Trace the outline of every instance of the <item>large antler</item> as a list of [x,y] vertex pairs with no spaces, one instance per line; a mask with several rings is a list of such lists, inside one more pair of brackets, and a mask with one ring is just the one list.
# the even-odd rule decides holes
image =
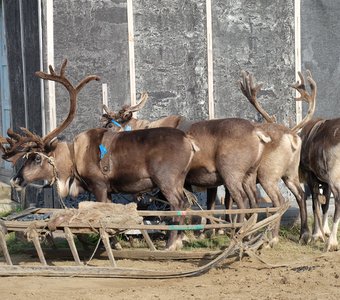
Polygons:
[[254,84],[254,79],[252,75],[248,72],[242,70],[241,73],[242,77],[242,81],[238,82],[240,83],[240,87],[242,92],[248,100],[255,108],[265,119],[268,123],[273,123],[277,122],[275,116],[270,116],[262,107],[258,102],[257,99],[257,94],[259,90],[261,90],[263,83],[261,83],[257,85]]
[[75,87],[71,84],[69,80],[65,76],[65,70],[67,63],[67,59],[65,59],[62,64],[59,75],[56,73],[51,65],[49,66],[50,74],[41,71],[37,71],[35,74],[42,79],[47,80],[58,82],[62,84],[66,88],[69,93],[70,99],[70,106],[69,113],[66,119],[56,128],[51,132],[44,137],[43,138],[44,144],[47,145],[53,138],[57,136],[71,123],[74,118],[76,110],[77,95],[84,86],[89,82],[93,80],[99,81],[101,79],[95,75],[91,75],[86,77]]
[[300,93],[300,97],[296,98],[296,101],[304,101],[308,103],[309,105],[307,113],[303,120],[292,128],[292,131],[298,132],[301,128],[303,128],[306,123],[312,118],[315,111],[316,103],[317,86],[315,82],[312,77],[311,73],[308,69],[306,72],[307,76],[307,80],[309,83],[311,91],[311,94],[308,93],[306,89],[304,78],[301,72],[299,70],[298,74],[300,78],[301,82],[301,83],[298,81],[294,84],[290,86],[295,89]]
[[85,77],[75,88],[65,76],[65,71],[67,60],[65,59],[61,66],[60,75],[56,74],[52,66],[49,66],[50,74],[39,71],[34,74],[43,79],[55,81],[60,83],[68,90],[70,97],[70,108],[68,116],[61,125],[56,128],[51,132],[43,137],[41,137],[33,133],[26,128],[20,128],[24,134],[15,133],[12,129],[8,129],[7,133],[9,138],[0,137],[0,147],[3,154],[3,159],[11,159],[14,164],[18,154],[29,151],[33,149],[36,151],[44,151],[54,137],[58,135],[71,123],[75,116],[77,96],[80,90],[89,82],[93,80],[100,80],[99,76],[92,75]]
[[105,105],[103,105],[103,108],[106,113],[102,115],[102,121],[109,122],[113,120],[117,121],[118,122],[125,122],[129,121],[132,117],[132,113],[141,110],[145,105],[148,98],[148,94],[144,91],[141,95],[139,103],[133,106],[130,106],[126,105],[117,113],[114,112],[109,110],[109,108]]
[[24,135],[19,134],[14,132],[10,127],[7,131],[8,138],[0,137],[0,146],[3,153],[2,157],[7,160],[11,159],[14,164],[17,158],[17,154],[24,152],[32,148],[42,150],[44,147],[42,138],[36,135],[25,128],[19,128],[23,131]]
[[141,110],[145,105],[148,98],[148,94],[145,92],[144,91],[141,95],[141,99],[140,99],[139,103],[133,106],[128,106],[130,107],[125,108],[125,110],[127,113],[131,112],[131,113]]

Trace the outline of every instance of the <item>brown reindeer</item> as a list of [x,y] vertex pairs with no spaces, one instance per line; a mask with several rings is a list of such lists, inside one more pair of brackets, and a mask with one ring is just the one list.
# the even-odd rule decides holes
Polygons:
[[[257,92],[261,89],[262,84],[255,85],[252,74],[242,71],[242,80],[240,83],[241,90],[248,100],[265,119],[269,123],[255,124],[256,128],[261,128],[271,138],[272,143],[266,144],[264,150],[257,174],[257,179],[272,201],[274,206],[278,206],[285,201],[278,187],[278,182],[282,179],[288,189],[292,192],[296,199],[300,209],[301,226],[300,235],[300,241],[307,244],[310,239],[310,234],[307,222],[307,213],[303,190],[300,185],[299,176],[299,167],[301,148],[301,140],[297,132],[311,119],[315,110],[316,88],[316,84],[308,70],[307,77],[312,93],[307,92],[302,74],[299,72],[301,83],[298,82],[291,86],[296,89],[302,96],[296,100],[303,100],[309,103],[309,108],[308,112],[302,121],[291,129],[276,123],[276,119],[268,114],[257,101]],[[272,242],[277,242],[278,236],[278,229],[277,227]]]
[[[300,168],[302,177],[308,185],[312,193],[313,208],[314,214],[314,220],[313,239],[316,240],[320,238],[323,239],[324,234],[329,235],[326,248],[327,251],[333,251],[338,249],[337,233],[340,219],[340,172],[338,166],[340,162],[340,118],[332,119],[322,119],[314,119],[308,122],[301,131],[302,145]],[[328,219],[328,208],[331,193],[333,193],[335,206],[335,210],[333,218],[333,226],[331,231],[329,230]],[[324,189],[325,202],[321,201],[322,205],[323,214],[322,225],[318,217],[320,201],[322,198],[319,191],[320,187]]]
[[[25,187],[30,182],[44,179],[52,183],[56,181],[61,198],[67,195],[77,196],[80,191],[86,190],[93,193],[98,201],[103,202],[110,201],[110,194],[115,192],[132,193],[144,192],[156,187],[161,190],[174,210],[185,210],[189,205],[183,191],[183,186],[194,152],[198,150],[191,138],[186,135],[181,131],[173,128],[158,128],[128,132],[114,133],[110,130],[102,128],[92,129],[83,132],[76,136],[72,143],[58,141],[55,137],[73,120],[76,109],[76,99],[79,91],[88,81],[99,78],[95,76],[85,78],[75,89],[64,75],[66,61],[61,68],[60,76],[56,74],[50,65],[50,74],[39,72],[35,73],[41,78],[60,82],[70,93],[70,110],[66,120],[56,129],[44,137],[40,137],[23,128],[24,135],[20,135],[11,131],[8,132],[9,136],[6,145],[2,143],[3,158],[10,161],[15,156],[20,155],[26,158],[23,166],[11,180],[13,186],[19,188]],[[181,241],[177,237],[177,232],[172,231],[166,248],[173,251]],[[176,217],[175,222],[183,223],[183,217]]]
[[270,138],[260,128],[256,128],[250,121],[242,119],[235,118],[201,121],[200,122],[188,121],[183,117],[179,116],[170,116],[156,121],[140,120],[133,118],[132,112],[139,110],[144,106],[147,97],[143,96],[141,102],[135,106],[130,107],[126,106],[118,113],[110,112],[105,106],[106,114],[102,115],[106,126],[111,126],[112,130],[119,131],[128,129],[131,130],[162,126],[173,126],[182,130],[194,138],[200,150],[194,156],[186,180],[186,184],[207,188],[208,195],[207,204],[208,209],[213,208],[216,196],[217,186],[221,185],[225,185],[227,190],[236,202],[239,208],[245,208],[244,198],[250,197],[252,202],[256,202],[252,191],[256,187],[248,188],[252,184],[249,179],[253,178],[259,164],[265,144],[270,142]]

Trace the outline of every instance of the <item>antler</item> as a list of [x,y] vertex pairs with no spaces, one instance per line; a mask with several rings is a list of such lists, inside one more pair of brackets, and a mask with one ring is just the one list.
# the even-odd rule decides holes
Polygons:
[[309,70],[306,71],[307,76],[307,80],[309,83],[311,91],[311,94],[308,93],[306,89],[304,77],[300,71],[298,72],[301,82],[301,83],[298,81],[294,84],[290,86],[295,89],[300,93],[300,97],[296,98],[296,101],[304,101],[308,103],[309,105],[307,113],[303,120],[292,128],[293,131],[297,132],[302,128],[303,128],[306,123],[312,118],[315,111],[316,103],[317,86]]
[[277,122],[275,116],[270,116],[262,107],[258,102],[257,99],[257,94],[259,90],[261,90],[263,83],[261,83],[257,85],[254,84],[254,79],[252,75],[252,74],[243,70],[241,72],[242,77],[242,81],[239,81],[241,90],[244,95],[248,100],[255,108],[265,119],[268,123],[273,123]]
[[70,97],[70,109],[67,117],[61,125],[60,125],[51,132],[43,137],[41,137],[33,133],[26,128],[20,128],[24,135],[15,132],[11,129],[7,130],[8,138],[0,137],[0,146],[3,153],[3,158],[8,160],[10,157],[13,163],[15,163],[16,155],[34,149],[40,151],[45,151],[52,140],[54,138],[58,135],[71,123],[75,116],[77,96],[80,90],[89,82],[93,80],[100,80],[99,76],[92,75],[85,77],[75,88],[65,76],[65,71],[67,60],[65,59],[61,67],[59,75],[56,73],[51,65],[49,66],[50,74],[39,71],[34,74],[43,79],[59,82],[68,90]]
[[121,110],[117,113],[114,112],[109,110],[109,108],[105,105],[103,105],[103,109],[106,113],[102,115],[102,121],[107,122],[111,122],[111,120],[114,120],[120,122],[125,122],[129,121],[132,117],[132,113],[141,110],[145,105],[148,98],[148,94],[146,92],[142,92],[140,99],[141,98],[139,103],[133,106],[126,106],[128,105],[123,106]]
[[[14,132],[10,127],[7,131],[8,138],[3,138],[5,137],[0,136],[0,146],[3,153],[2,157],[7,160],[19,153],[25,152],[29,149],[33,148],[43,150],[44,146],[42,138],[25,128],[19,128],[23,131],[24,135],[19,134]],[[12,159],[12,162],[15,163],[16,159]]]
[[141,95],[141,99],[139,103],[133,106],[130,106],[126,108],[125,109],[126,112],[131,112],[131,113],[141,110],[145,105],[148,98],[148,94],[145,92],[144,91]]
[[66,119],[56,128],[51,132],[44,137],[43,136],[43,141],[45,145],[49,144],[52,139],[58,135],[71,123],[74,118],[76,110],[77,95],[84,86],[89,82],[93,80],[99,81],[101,79],[95,75],[91,75],[86,77],[75,87],[71,84],[69,80],[65,76],[65,70],[67,63],[67,59],[65,59],[62,64],[59,75],[56,73],[51,65],[49,67],[50,74],[38,71],[34,74],[42,79],[47,80],[58,82],[62,84],[66,88],[69,93],[70,99],[70,106],[69,113]]

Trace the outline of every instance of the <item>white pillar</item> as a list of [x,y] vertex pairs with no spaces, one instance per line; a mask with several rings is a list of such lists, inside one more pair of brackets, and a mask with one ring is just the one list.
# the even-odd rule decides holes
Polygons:
[[214,100],[213,79],[213,56],[212,35],[212,19],[211,4],[211,0],[206,0],[206,8],[207,30],[207,52],[208,74],[208,99],[209,119],[214,119],[215,115],[214,110]]
[[[300,77],[298,76],[298,72],[301,71],[301,14],[300,12],[301,0],[294,0],[294,6],[295,28],[295,75],[296,81],[300,81]],[[302,101],[296,101],[296,124],[298,124],[302,119]],[[296,90],[296,97],[297,97],[301,96],[300,95]]]

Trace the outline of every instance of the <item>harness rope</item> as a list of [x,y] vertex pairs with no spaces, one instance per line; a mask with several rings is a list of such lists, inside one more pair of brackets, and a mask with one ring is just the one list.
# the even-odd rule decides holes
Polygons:
[[60,204],[64,209],[67,208],[63,200],[60,196],[60,191],[58,181],[58,172],[55,163],[55,158],[51,156],[50,156],[43,154],[45,153],[32,151],[33,152],[29,152],[24,155],[24,158],[28,159],[28,156],[33,153],[38,154],[46,159],[53,169],[53,176],[51,182],[48,184],[51,186],[55,185],[53,184],[55,183],[57,189],[58,199],[58,200]]

